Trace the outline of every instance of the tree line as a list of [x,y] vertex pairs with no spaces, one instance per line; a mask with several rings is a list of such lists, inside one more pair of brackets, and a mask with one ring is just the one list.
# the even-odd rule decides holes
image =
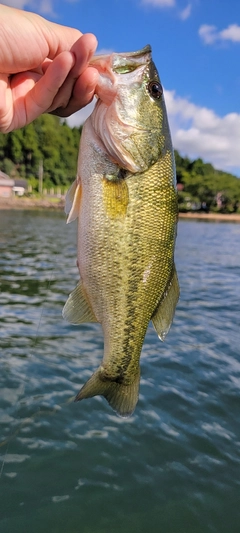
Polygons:
[[39,167],[43,164],[43,173],[44,187],[49,188],[58,186],[66,189],[76,176],[77,162],[80,136],[82,127],[70,128],[66,122],[59,119],[59,117],[45,114],[41,116],[29,125],[8,134],[0,134],[0,169],[13,178],[25,178],[34,191],[38,192],[38,185]]
[[229,173],[216,169],[209,163],[204,163],[201,158],[191,161],[188,157],[183,157],[175,150],[175,155],[177,179],[179,190],[178,194],[179,206],[179,211],[200,210],[204,210],[207,212],[212,212],[233,213],[240,212],[240,179]]
[[[76,177],[79,143],[82,127],[71,127],[64,121],[55,116],[46,114],[41,116],[29,125],[19,130],[14,131],[8,134],[0,134],[0,169],[11,177],[16,178],[25,178],[31,186],[33,193],[38,191],[38,184],[39,168],[42,163],[44,171],[43,176],[45,189],[58,186],[66,190]],[[201,159],[191,160],[175,151],[177,178],[179,193],[179,211],[197,210],[216,211],[229,213],[234,212],[240,212],[240,179],[229,173],[216,169],[209,163],[204,163]]]

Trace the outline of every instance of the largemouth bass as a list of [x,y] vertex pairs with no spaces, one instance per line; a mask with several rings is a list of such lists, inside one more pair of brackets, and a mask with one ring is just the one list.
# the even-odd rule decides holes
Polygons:
[[152,60],[150,45],[137,52],[95,56],[92,63],[100,72],[100,81],[97,90],[98,99],[95,108],[83,127],[80,144],[77,178],[68,193],[66,200],[66,210],[69,222],[78,217],[78,266],[81,280],[69,297],[62,315],[73,324],[95,321],[102,325],[104,336],[104,354],[102,363],[76,396],[76,401],[97,395],[103,395],[118,414],[125,417],[132,414],[138,400],[140,373],[139,358],[148,325],[151,319],[159,336],[163,341],[172,322],[179,295],[179,287],[174,262],[174,251],[178,213],[176,187],[174,156],[162,88],[157,70]]

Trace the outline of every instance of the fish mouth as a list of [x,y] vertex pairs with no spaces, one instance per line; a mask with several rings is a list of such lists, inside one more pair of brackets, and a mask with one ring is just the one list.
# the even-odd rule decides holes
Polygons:
[[147,45],[142,49],[135,52],[124,53],[118,54],[113,54],[112,59],[112,70],[119,74],[123,74],[134,71],[137,68],[150,62],[151,60],[151,45]]
[[147,64],[151,61],[151,56],[152,50],[150,45],[146,45],[145,47],[140,50],[132,52],[123,52],[121,53],[113,52],[109,54],[95,55],[91,60],[89,64],[97,69],[102,75],[104,71],[108,74],[111,69],[114,73],[121,74],[125,74],[133,71],[140,66]]
[[99,74],[99,81],[95,90],[95,95],[108,106],[112,103],[117,93],[117,87],[122,75],[130,75],[139,69],[139,76],[141,70],[151,63],[152,59],[151,54],[151,45],[146,45],[143,49],[133,52],[126,52],[118,53],[114,52],[109,54],[97,55],[94,56],[88,64],[98,70]]

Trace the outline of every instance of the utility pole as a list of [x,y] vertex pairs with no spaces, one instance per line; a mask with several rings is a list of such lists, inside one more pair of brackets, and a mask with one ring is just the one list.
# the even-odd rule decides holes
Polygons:
[[43,160],[41,159],[39,163],[39,169],[38,173],[39,181],[39,192],[42,196],[43,188]]

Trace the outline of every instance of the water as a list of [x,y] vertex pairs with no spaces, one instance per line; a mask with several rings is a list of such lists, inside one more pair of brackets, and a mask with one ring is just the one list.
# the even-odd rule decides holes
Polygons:
[[0,217],[0,437],[0,533],[187,533],[238,533],[240,528],[240,308],[240,225],[228,223],[211,223],[180,221],[177,241],[176,260],[181,287],[181,297],[173,325],[165,343],[161,343],[150,325],[145,341],[141,358],[141,376],[140,398],[134,416],[127,420],[119,419],[104,400],[99,397],[75,404],[71,400],[102,359],[103,341],[100,326],[95,324],[75,327],[63,322],[61,311],[68,294],[78,280],[75,249],[76,231],[74,224],[67,226],[61,213],[2,211]]

